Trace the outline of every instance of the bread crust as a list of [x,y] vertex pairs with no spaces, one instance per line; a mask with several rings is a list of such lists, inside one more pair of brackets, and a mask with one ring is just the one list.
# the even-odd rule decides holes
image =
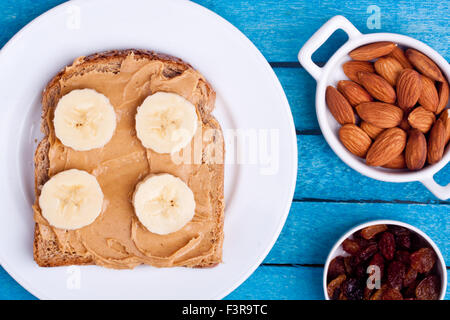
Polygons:
[[[136,59],[158,60],[164,62],[169,77],[174,76],[188,69],[193,69],[191,65],[178,58],[168,55],[146,50],[129,49],[125,50],[113,50],[94,54],[76,59],[74,63],[64,68],[49,81],[42,94],[42,111],[41,130],[45,136],[38,145],[34,156],[35,172],[35,192],[36,200],[34,205],[38,207],[38,200],[42,186],[49,180],[49,153],[50,145],[49,138],[50,130],[46,120],[49,116],[53,119],[53,113],[61,96],[60,80],[91,71],[116,73],[120,71],[121,63],[128,55],[133,54]],[[34,236],[34,259],[39,266],[46,267],[95,264],[94,258],[88,256],[81,256],[74,252],[62,250],[58,244],[58,240],[49,227],[36,222]],[[222,256],[224,209],[223,189],[224,181],[224,166],[220,165],[214,165],[214,178],[211,185],[217,192],[218,197],[213,199],[216,222],[214,244],[214,254],[208,256],[197,264],[189,267],[212,267],[221,262]],[[197,106],[203,122],[210,127],[221,131],[220,125],[214,117],[210,114],[214,108],[215,92],[207,81],[203,79],[207,103]],[[225,151],[222,142],[222,148],[223,156]],[[46,239],[41,235],[46,232]]]

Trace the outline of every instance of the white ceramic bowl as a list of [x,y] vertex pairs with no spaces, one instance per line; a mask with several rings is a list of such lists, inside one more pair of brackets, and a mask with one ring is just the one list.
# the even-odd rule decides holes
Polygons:
[[[316,99],[316,112],[321,130],[327,142],[337,155],[348,165],[355,170],[366,176],[379,180],[391,182],[404,182],[419,181],[423,184],[437,197],[443,200],[450,198],[450,183],[446,186],[441,186],[434,181],[433,176],[450,161],[450,147],[447,147],[442,160],[419,171],[396,170],[377,167],[371,167],[365,164],[364,160],[351,154],[341,143],[338,136],[340,126],[333,117],[326,106],[325,97],[325,92],[328,85],[336,86],[338,80],[347,79],[342,70],[342,64],[351,59],[347,53],[360,46],[378,41],[391,41],[405,47],[416,49],[428,56],[441,68],[447,79],[450,79],[450,65],[441,55],[425,44],[412,38],[403,35],[387,33],[361,34],[344,16],[335,16],[323,25],[304,45],[298,54],[298,58],[303,67],[317,80]],[[344,45],[340,47],[322,68],[315,64],[311,59],[312,54],[339,28],[348,34],[349,39]]]
[[330,263],[334,258],[340,255],[348,255],[342,248],[343,241],[348,238],[356,232],[366,227],[380,224],[395,225],[403,227],[418,235],[435,251],[437,258],[436,262],[441,281],[441,291],[439,296],[439,300],[443,300],[445,296],[447,285],[447,274],[446,265],[442,255],[438,247],[424,232],[413,226],[403,222],[392,220],[374,220],[359,225],[346,232],[336,243],[331,250],[325,263],[323,275],[323,287],[325,299],[330,301],[327,291],[327,276]]

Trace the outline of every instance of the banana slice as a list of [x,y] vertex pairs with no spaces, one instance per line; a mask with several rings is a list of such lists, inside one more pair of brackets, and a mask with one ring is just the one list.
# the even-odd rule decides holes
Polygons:
[[183,97],[174,93],[159,92],[147,97],[138,109],[136,116],[136,128],[137,136],[145,147],[153,150],[159,153],[173,153],[178,151],[190,143],[197,129],[198,119],[195,106]]
[[133,203],[137,217],[144,226],[151,232],[162,235],[168,234],[176,231],[180,229],[192,219],[195,213],[195,202],[193,193],[189,187],[180,179],[170,174],[161,174],[159,175],[151,175],[137,185],[133,198]]
[[92,89],[76,89],[65,95],[60,99],[57,105],[54,116],[54,120],[55,133],[57,137],[63,144],[72,148],[78,151],[84,151],[102,147],[112,138],[116,125],[116,117],[114,109],[108,98]]
[[85,171],[75,169],[59,172],[44,184],[39,199],[39,204],[43,217],[53,226],[57,228],[75,230],[91,224],[96,219],[101,212],[103,201],[103,193],[95,177]]

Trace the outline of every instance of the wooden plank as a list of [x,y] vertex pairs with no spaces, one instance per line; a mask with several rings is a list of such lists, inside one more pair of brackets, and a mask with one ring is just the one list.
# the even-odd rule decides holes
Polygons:
[[[328,145],[322,135],[297,135],[299,158],[297,183],[294,198],[299,200],[322,199],[341,201],[377,201],[435,203],[442,203],[419,182],[401,183],[391,183],[379,181],[366,177],[353,170],[339,159]],[[444,185],[450,183],[450,163],[434,176],[438,182]]]
[[[254,300],[258,299],[279,300],[290,300],[294,299],[317,300],[323,299],[322,279],[323,271],[323,267],[285,266],[272,266],[262,265],[239,287],[225,298],[226,300],[243,299]],[[0,267],[0,282],[1,286],[0,295],[1,300],[15,299],[16,300],[34,300],[36,298],[25,290],[16,282]],[[446,299],[450,299],[450,292],[447,290]]]
[[293,116],[296,130],[302,132],[320,132],[320,130],[316,115],[315,103],[316,81],[302,68],[273,68],[284,90],[289,102]]
[[[448,45],[450,38],[448,27],[450,20],[450,8],[446,1],[379,1],[375,4],[380,8],[381,18],[381,30],[370,30],[367,26],[367,20],[370,15],[367,11],[368,7],[374,4],[371,0],[355,1],[351,0],[337,1],[332,0],[312,1],[293,0],[289,1],[269,0],[262,1],[253,0],[220,1],[212,0],[197,0],[196,2],[214,11],[229,21],[243,32],[261,51],[269,61],[297,61],[296,55],[303,44],[319,27],[334,15],[343,14],[363,33],[376,32],[390,32],[408,35],[423,41],[438,51],[446,58],[450,58],[450,49]],[[0,32],[0,48],[18,31],[30,21],[47,10],[65,1],[62,0],[32,1],[28,0],[17,0],[13,2],[0,1],[0,24],[2,28]],[[332,44],[328,45],[315,56],[317,61],[325,61],[345,39],[340,33]]]
[[264,263],[291,264],[324,264],[329,252],[334,244],[346,231],[359,224],[370,220],[387,219],[403,221],[417,227],[427,234],[439,247],[446,262],[450,264],[450,219],[450,205],[387,204],[383,203],[338,203],[316,202],[294,202],[292,206],[286,223],[274,247],[264,261]]
[[[362,33],[385,32],[404,34],[413,37],[426,43],[442,54],[446,59],[450,58],[450,49],[448,45],[450,38],[448,27],[450,23],[450,7],[447,1],[410,1],[406,0],[394,1],[378,1],[364,0],[360,1],[348,0],[338,1],[330,0],[312,1],[246,0],[229,1],[199,0],[198,3],[214,11],[232,23],[253,41],[269,61],[297,61],[297,53],[301,47],[312,35],[321,26],[330,18],[336,15],[345,15]],[[371,14],[367,13],[368,7],[375,4],[380,8],[381,20],[381,30],[370,30],[367,26],[367,20]],[[325,61],[336,48],[336,44],[332,44],[317,54],[316,61]],[[342,43],[345,38],[339,35],[336,40]]]
[[287,300],[296,299],[319,300],[323,299],[322,278],[323,268],[266,266],[262,265],[244,283],[224,299],[236,299],[253,300],[260,299]]
[[[241,299],[256,300],[260,299],[277,300],[319,300],[324,299],[322,282],[323,268],[295,266],[288,267],[270,266],[261,266],[238,288],[225,298],[229,300],[236,299]],[[450,299],[450,293],[448,289],[445,298]]]

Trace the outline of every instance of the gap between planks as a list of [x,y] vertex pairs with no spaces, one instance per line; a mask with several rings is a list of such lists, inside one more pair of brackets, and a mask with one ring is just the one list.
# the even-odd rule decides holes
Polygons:
[[421,202],[402,200],[393,200],[389,201],[379,200],[353,200],[337,199],[339,200],[331,199],[309,198],[303,198],[295,199],[294,197],[293,202],[302,202],[306,203],[311,202],[315,202],[338,203],[353,203],[360,204],[358,203],[381,204],[410,204],[425,205],[430,204],[437,205],[450,205],[450,201],[434,200],[431,202]]
[[[303,69],[303,66],[297,61],[288,61],[284,62],[269,62],[270,66],[273,68],[296,68]],[[323,67],[326,63],[324,62],[315,62],[319,67]]]
[[[269,62],[270,66],[273,68],[298,68],[303,69],[303,67],[298,61],[294,61],[290,62],[289,61],[285,62]],[[316,63],[319,67],[323,67],[325,64],[325,62],[316,62]]]

